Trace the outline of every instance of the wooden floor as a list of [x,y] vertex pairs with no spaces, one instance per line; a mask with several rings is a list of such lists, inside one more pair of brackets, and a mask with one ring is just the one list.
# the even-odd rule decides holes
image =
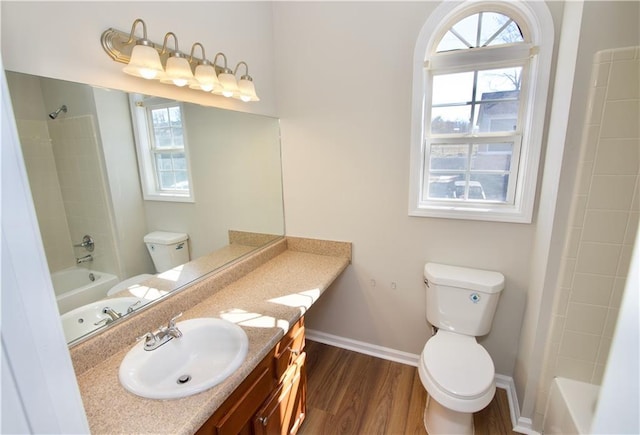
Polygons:
[[[308,377],[307,416],[298,434],[305,435],[328,434],[356,434],[360,435],[379,434],[426,434],[422,419],[427,396],[416,368],[307,340],[307,373]],[[506,392],[502,389],[497,389],[495,397],[488,407],[474,415],[475,435],[494,434],[513,434]]]

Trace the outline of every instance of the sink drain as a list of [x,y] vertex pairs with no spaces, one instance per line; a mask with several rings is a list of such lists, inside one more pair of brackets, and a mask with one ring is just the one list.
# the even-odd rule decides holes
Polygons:
[[176,380],[177,384],[184,384],[190,381],[191,379],[191,375],[182,375]]

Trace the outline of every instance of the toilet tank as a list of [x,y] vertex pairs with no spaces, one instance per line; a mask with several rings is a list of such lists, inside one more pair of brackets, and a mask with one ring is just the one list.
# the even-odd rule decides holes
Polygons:
[[179,233],[160,231],[156,231],[145,235],[144,241],[151,256],[157,272],[161,273],[185,263],[189,261],[188,235],[184,233]]
[[433,326],[453,332],[473,336],[479,336],[487,334],[490,330],[500,294],[504,287],[504,276],[498,272],[432,263],[426,263],[424,270],[426,290],[427,319]]

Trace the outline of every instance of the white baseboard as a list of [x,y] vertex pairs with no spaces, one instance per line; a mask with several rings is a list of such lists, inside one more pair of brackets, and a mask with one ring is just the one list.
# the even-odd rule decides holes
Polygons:
[[420,357],[419,355],[409,353],[364,342],[334,335],[314,330],[306,329],[305,334],[308,339],[318,342],[376,357],[417,367]]
[[532,419],[520,416],[520,409],[514,382],[512,377],[499,374],[495,374],[496,387],[502,388],[506,390],[509,404],[510,415],[513,427],[513,431],[528,435],[539,435],[541,434],[533,429]]
[[[342,337],[306,328],[305,333],[307,338],[314,341],[372,356],[379,358],[417,367],[421,355],[418,355],[360,341]],[[514,382],[512,377],[499,374],[495,374],[496,387],[505,389],[507,393],[511,419],[514,431],[520,433],[528,435],[540,435],[540,433],[532,429],[532,423],[531,419],[520,416],[520,411]]]

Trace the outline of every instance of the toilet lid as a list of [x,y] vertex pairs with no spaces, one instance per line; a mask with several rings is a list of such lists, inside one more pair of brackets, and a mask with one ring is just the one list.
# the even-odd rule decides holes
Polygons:
[[490,388],[494,381],[495,370],[492,359],[486,350],[476,342],[475,337],[471,337],[440,330],[437,334],[430,339],[425,346],[422,356],[424,366],[433,381],[442,389],[454,396],[464,399],[473,399],[482,395]]

